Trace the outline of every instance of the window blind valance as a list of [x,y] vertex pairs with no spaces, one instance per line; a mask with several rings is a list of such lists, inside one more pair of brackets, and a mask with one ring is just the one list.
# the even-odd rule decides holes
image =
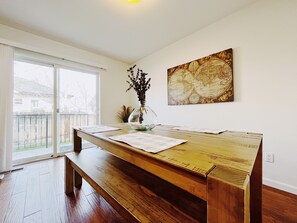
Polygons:
[[76,62],[66,59],[52,56],[27,50],[18,48],[15,49],[15,53],[14,55],[16,60],[27,62],[25,61],[34,61],[47,64],[52,64],[60,67],[64,67],[69,69],[73,69],[83,71],[85,72],[98,74],[101,70],[106,70],[106,68],[93,66],[84,64],[82,63]]

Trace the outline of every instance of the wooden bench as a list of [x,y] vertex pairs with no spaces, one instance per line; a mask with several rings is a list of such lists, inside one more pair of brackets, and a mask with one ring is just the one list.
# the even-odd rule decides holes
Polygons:
[[[172,223],[177,222],[206,222],[206,202],[175,186],[151,174],[100,149],[89,149],[83,150],[79,153],[70,153],[65,156],[65,192],[68,194],[73,192],[75,174],[79,174],[83,178],[121,215],[129,222],[168,222]],[[82,183],[78,181],[75,186],[80,187]]]

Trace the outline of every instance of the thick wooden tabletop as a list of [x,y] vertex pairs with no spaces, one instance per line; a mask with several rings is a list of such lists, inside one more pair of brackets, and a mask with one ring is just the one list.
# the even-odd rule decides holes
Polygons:
[[[172,128],[175,126],[157,126],[151,131],[147,131],[146,133],[187,140],[187,142],[160,152],[156,154],[150,153],[133,147],[127,144],[109,139],[110,136],[132,133],[135,132],[126,124],[116,124],[111,126],[120,128],[119,130],[93,134],[88,133],[78,129],[74,129],[74,152],[81,152],[81,140],[84,139],[99,146],[103,149],[120,158],[184,190],[207,202],[207,216],[208,222],[246,222],[261,223],[262,197],[262,134],[242,132],[237,132],[227,131],[220,134],[211,134],[176,130]],[[77,180],[78,185],[82,180]]]
[[205,178],[211,170],[217,165],[229,167],[243,171],[250,175],[252,171],[253,167],[262,138],[261,134],[238,132],[233,132],[227,131],[220,134],[210,134],[177,130],[173,130],[173,126],[157,126],[151,131],[144,132],[150,134],[155,134],[174,138],[187,140],[187,143],[182,144],[155,154],[146,152],[123,143],[111,140],[107,137],[134,132],[127,124],[114,124],[108,126],[118,127],[120,130],[101,133],[97,133],[96,137],[113,144],[119,145],[136,153],[139,153],[152,158],[191,172],[199,175]]

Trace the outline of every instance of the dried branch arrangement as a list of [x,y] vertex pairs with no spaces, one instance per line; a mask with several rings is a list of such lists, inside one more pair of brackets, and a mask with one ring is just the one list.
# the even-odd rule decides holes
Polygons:
[[126,82],[129,84],[128,90],[127,88],[126,92],[133,88],[136,91],[138,98],[139,101],[142,107],[143,106],[145,105],[146,96],[145,94],[148,89],[150,89],[150,83],[151,79],[150,77],[147,81],[146,78],[147,73],[144,73],[142,69],[137,68],[137,72],[135,76],[134,70],[136,66],[135,64],[134,66],[133,66],[126,71],[130,73],[128,76],[129,78],[131,80]]

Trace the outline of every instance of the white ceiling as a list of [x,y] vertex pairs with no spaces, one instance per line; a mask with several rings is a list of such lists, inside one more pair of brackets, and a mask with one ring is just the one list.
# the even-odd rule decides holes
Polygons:
[[132,63],[218,20],[258,0],[141,0],[136,4],[129,4],[124,0],[14,0],[0,0],[0,23],[7,25],[68,44],[84,49],[120,60],[128,63]]

